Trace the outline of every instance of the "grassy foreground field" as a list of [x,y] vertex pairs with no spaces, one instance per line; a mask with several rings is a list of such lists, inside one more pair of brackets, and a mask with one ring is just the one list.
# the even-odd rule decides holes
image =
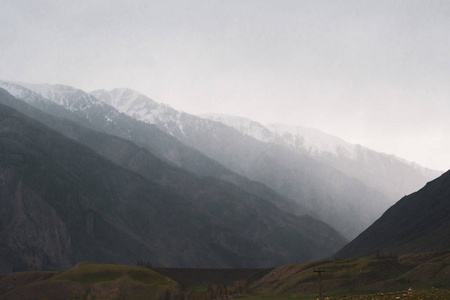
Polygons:
[[142,267],[88,262],[86,263],[81,263],[70,269],[64,272],[25,272],[13,273],[0,278],[0,299],[83,299],[156,299],[165,297],[165,293],[174,294],[178,292],[181,288],[179,284],[173,280],[154,271]]
[[0,299],[44,299],[48,300],[65,299],[152,299],[159,300],[260,299],[266,300],[317,299],[319,286],[317,270],[321,269],[321,285],[322,299],[446,299],[450,300],[450,252],[430,252],[388,257],[372,257],[337,259],[330,259],[286,265],[273,269],[183,269],[166,268],[151,269],[141,266],[131,266],[88,262],[79,264],[63,272],[44,272],[40,271],[12,273],[5,276],[0,276]]
[[[369,294],[350,295],[342,296],[323,296],[321,300],[394,300],[405,299],[416,300],[429,300],[433,299],[442,300],[450,300],[450,290],[440,289],[430,289],[428,290],[416,290],[408,291],[410,290],[392,292]],[[237,296],[232,299],[245,299],[278,300],[283,300],[304,299],[313,300],[318,299],[318,295],[296,295],[271,295]]]
[[450,299],[450,252],[427,252],[388,257],[372,257],[337,259],[329,259],[288,265],[277,268],[256,282],[251,287],[251,294],[246,298],[259,299],[317,299],[319,286],[318,269],[322,270],[321,277],[321,290],[323,299],[374,299]]

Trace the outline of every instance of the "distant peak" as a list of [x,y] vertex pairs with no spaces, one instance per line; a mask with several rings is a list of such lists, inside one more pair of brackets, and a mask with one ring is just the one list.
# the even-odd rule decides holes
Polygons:
[[198,117],[215,121],[219,121],[224,123],[233,121],[236,122],[257,124],[261,126],[263,126],[263,125],[257,122],[246,117],[231,115],[219,113],[208,113],[206,114],[202,114],[198,115]]

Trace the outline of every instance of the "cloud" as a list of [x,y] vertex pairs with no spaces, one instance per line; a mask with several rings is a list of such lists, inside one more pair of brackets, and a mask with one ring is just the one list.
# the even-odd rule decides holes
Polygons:
[[[450,4],[439,1],[268,1],[261,0],[232,1],[49,1],[16,0],[3,3],[0,12],[1,39],[0,78],[26,82],[64,83],[88,90],[126,86],[142,91],[156,100],[193,113],[220,112],[246,116],[264,123],[281,122],[315,127],[343,138],[402,156],[436,168],[450,168],[449,147],[443,138],[450,128],[446,117],[449,113],[450,43],[448,37]],[[440,154],[430,158],[430,151]]]

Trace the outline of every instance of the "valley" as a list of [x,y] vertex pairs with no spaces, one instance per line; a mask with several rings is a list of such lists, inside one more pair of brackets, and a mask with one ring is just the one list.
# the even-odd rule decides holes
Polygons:
[[40,1],[18,0],[0,3],[0,300],[425,300],[450,300],[450,38],[450,1],[379,1],[214,0]]
[[[321,272],[321,291],[327,299],[403,298],[412,299],[447,293],[449,278],[449,174],[427,169],[391,156],[380,154],[320,133],[272,125],[267,127],[247,120],[214,117],[200,118],[154,102],[149,98],[126,89],[115,96],[103,91],[88,93],[68,86],[56,85],[32,85],[1,82],[0,97],[0,185],[2,198],[0,232],[0,299],[32,299],[38,294],[50,299],[178,299],[314,299],[317,295],[317,275]],[[418,190],[396,202],[391,187],[398,186],[400,192],[418,185]],[[144,109],[144,114],[136,114],[127,101]],[[402,174],[409,174],[404,179],[410,187],[398,183]],[[365,170],[380,180],[374,182]]]

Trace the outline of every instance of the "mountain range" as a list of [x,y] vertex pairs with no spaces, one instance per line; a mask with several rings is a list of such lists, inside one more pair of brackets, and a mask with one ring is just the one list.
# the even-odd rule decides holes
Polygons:
[[[22,101],[40,110],[65,119],[71,120],[84,127],[126,139],[146,149],[163,161],[173,166],[182,168],[199,176],[210,176],[227,181],[280,207],[301,216],[308,212],[305,208],[289,199],[285,199],[262,184],[248,179],[231,171],[199,151],[185,145],[174,137],[163,132],[154,125],[139,121],[118,111],[113,107],[99,101],[94,97],[78,89],[62,85],[36,85],[31,85],[38,90],[43,90],[45,95],[52,94],[56,98],[70,98],[79,105],[60,106],[58,101],[54,102],[33,91],[25,88],[25,84],[18,84],[0,81],[0,86]],[[73,138],[69,130],[62,133]],[[28,114],[32,117],[37,117],[36,112]],[[40,121],[44,122],[48,119],[40,117]],[[49,89],[53,92],[44,92]],[[64,103],[71,103],[69,100]],[[51,127],[51,124],[46,124]]]
[[395,200],[423,187],[424,183],[440,176],[442,172],[423,167],[415,163],[409,162],[393,155],[377,152],[357,144],[351,144],[335,136],[327,134],[316,129],[299,126],[293,126],[282,124],[270,124],[265,126],[257,122],[245,118],[216,114],[209,114],[202,117],[223,123],[238,130],[244,134],[266,143],[275,143],[291,149],[301,154],[309,155],[317,160],[332,166],[347,175],[359,179],[365,184],[382,192]]
[[[2,196],[0,236],[0,247],[3,254],[0,263],[0,272],[7,272],[34,269],[63,269],[79,261],[88,260],[134,263],[139,260],[148,260],[158,265],[177,266],[262,266],[326,256],[345,244],[346,240],[331,227],[309,216],[298,216],[281,209],[273,204],[230,183],[213,177],[201,177],[166,163],[144,148],[124,139],[89,129],[69,120],[45,113],[13,97],[4,90],[0,90],[1,113],[0,118],[1,179],[0,183]],[[290,203],[288,199],[278,197],[280,201]]]
[[[15,84],[3,82],[2,86],[19,98],[35,106],[49,100],[58,107],[51,110],[59,110],[63,107],[77,115],[83,125],[128,139],[145,147],[166,161],[202,176],[212,176],[226,180],[246,189],[253,184],[252,192],[265,189],[254,185],[258,181],[283,196],[295,201],[301,206],[300,215],[306,213],[331,225],[350,239],[364,230],[402,195],[413,192],[442,173],[421,167],[390,155],[375,152],[361,146],[347,143],[340,139],[312,129],[274,125],[265,126],[247,119],[214,115],[202,118],[172,109],[168,105],[157,103],[148,97],[130,89],[99,90],[89,93],[68,86],[58,85]],[[55,112],[60,116],[67,117],[65,113]],[[259,196],[263,197],[266,193],[260,191]],[[279,206],[279,200],[271,202]],[[253,180],[251,185],[245,178]],[[49,110],[41,104],[41,109]],[[242,175],[239,180],[236,174]],[[265,197],[270,201],[273,197]]]
[[[15,217],[29,225],[23,226],[8,219],[8,229],[16,236],[30,236],[34,246],[22,246],[4,231],[1,244],[9,254],[0,266],[7,270],[58,267],[63,268],[85,257],[125,263],[144,257],[157,264],[175,266],[265,266],[329,256],[371,224],[404,193],[411,193],[441,173],[395,157],[355,145],[313,129],[276,124],[265,125],[243,118],[220,115],[195,116],[172,109],[130,89],[99,90],[89,93],[69,86],[14,83],[2,81],[0,86],[13,95],[3,92],[0,103],[14,109],[13,118],[32,118],[34,122],[56,134],[47,140],[70,139],[69,148],[85,147],[89,153],[106,161],[111,170],[121,169],[131,180],[118,183],[108,177],[118,171],[107,171],[107,186],[94,191],[95,195],[111,195],[98,201],[113,207],[114,216],[86,205],[76,209],[81,220],[86,219],[86,209],[113,221],[112,231],[122,231],[123,240],[140,244],[124,258],[125,249],[106,254],[94,246],[87,255],[84,248],[70,247],[56,259],[47,249],[42,254],[35,244],[44,238],[22,231],[24,226],[30,228],[28,217]],[[65,165],[66,159],[58,158],[56,164],[48,166],[42,156],[37,159],[43,167],[27,166],[30,173],[62,168],[71,174],[83,189],[92,191],[92,182],[103,181],[104,172],[90,177],[72,170],[73,164]],[[130,209],[141,212],[150,207],[164,207],[161,212],[165,217],[155,220],[158,226],[135,217],[124,225],[113,218],[127,219],[131,217],[109,201],[124,197],[133,202]],[[29,151],[21,154],[34,156],[34,149],[52,161],[56,153],[34,141],[24,147],[25,141],[20,139],[11,143]],[[57,234],[81,244],[65,222],[67,217],[51,205],[55,213],[51,219],[61,228],[69,228]],[[41,196],[39,203],[48,201],[40,192],[53,189],[61,183],[52,181],[59,176],[50,177],[36,192],[37,186],[28,189]],[[135,175],[143,184],[132,191],[140,194],[151,186],[154,194],[145,199],[124,193],[134,184]],[[15,202],[21,202],[20,192],[8,194],[10,203],[2,213],[7,215]],[[10,159],[14,160],[7,150],[7,171],[23,175],[24,164],[17,170],[8,164]],[[181,245],[189,245],[185,255],[176,258],[178,237]],[[19,183],[5,181],[3,186],[21,190]],[[19,126],[13,130],[18,137],[30,132]],[[158,241],[156,246],[141,238],[147,234]],[[175,211],[176,218],[167,218],[172,206],[181,208]],[[173,199],[164,205],[150,202],[167,198]],[[111,250],[118,246],[108,241],[100,241]],[[31,213],[22,206],[18,211],[27,216]],[[93,194],[83,198],[92,200],[88,203],[96,203]],[[19,252],[20,248],[32,249],[29,254]],[[154,230],[168,233],[162,239]],[[198,253],[205,253],[205,257],[199,261]],[[94,164],[84,169],[96,170]],[[167,247],[175,250],[161,253]],[[176,231],[181,225],[186,232]],[[81,157],[84,162],[94,159]]]
[[100,90],[89,93],[101,101],[132,117],[156,126],[184,143],[200,151],[236,173],[262,183],[284,196],[295,200],[310,211],[312,215],[326,222],[351,239],[361,232],[375,220],[402,195],[410,193],[422,187],[426,182],[439,176],[441,172],[427,169],[386,154],[378,153],[357,145],[352,145],[339,139],[314,130],[299,131],[300,127],[294,129],[277,125],[264,126],[251,120],[235,117],[200,117],[177,111],[166,105],[157,103],[148,97],[130,89],[115,89],[110,91]]

